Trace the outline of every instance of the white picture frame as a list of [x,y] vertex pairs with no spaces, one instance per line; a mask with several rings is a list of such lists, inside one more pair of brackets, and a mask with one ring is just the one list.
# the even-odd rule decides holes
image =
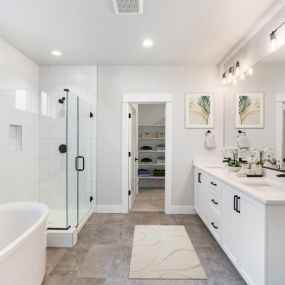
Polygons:
[[235,100],[235,127],[239,129],[249,129],[247,128],[255,129],[264,128],[264,93],[237,93]]
[[202,129],[209,129],[214,127],[214,93],[185,93],[185,128]]

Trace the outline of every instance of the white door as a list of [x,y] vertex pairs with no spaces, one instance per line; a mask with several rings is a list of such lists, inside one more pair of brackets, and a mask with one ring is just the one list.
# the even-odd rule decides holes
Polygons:
[[238,216],[239,214],[236,209],[237,207],[237,196],[238,196],[236,191],[230,187],[224,184],[222,191],[222,229],[223,227],[222,236],[222,241],[224,249],[231,260],[235,265],[237,264],[238,254],[238,240],[239,228],[238,221],[239,217]]
[[241,196],[240,204],[239,225],[239,265],[240,271],[245,278],[249,284],[254,284],[263,285],[265,276],[264,275],[265,269],[264,258],[265,254],[264,249],[265,240],[264,242],[265,224],[265,206],[255,201],[248,197],[239,195]]
[[128,170],[129,176],[128,184],[129,196],[129,209],[132,209],[135,200],[135,196],[137,192],[138,183],[137,178],[137,167],[138,169],[137,162],[137,135],[136,112],[135,108],[130,105],[129,106],[129,148],[128,146],[129,152],[129,165],[128,163],[129,172]]

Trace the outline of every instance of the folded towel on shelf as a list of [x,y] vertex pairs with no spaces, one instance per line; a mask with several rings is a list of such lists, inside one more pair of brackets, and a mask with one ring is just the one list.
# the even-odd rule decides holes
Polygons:
[[214,135],[212,133],[208,132],[209,133],[206,133],[205,143],[207,148],[216,148],[216,143]]
[[141,149],[139,150],[152,150],[154,149],[150,146],[143,146],[139,148]]
[[155,134],[151,132],[142,132],[141,134],[141,138],[155,138]]
[[142,163],[146,163],[145,164],[149,163],[153,163],[153,160],[150,158],[143,158],[139,161]]
[[145,169],[138,169],[138,176],[141,177],[149,177],[151,175],[149,170]]
[[153,174],[153,176],[158,177],[164,177],[165,175],[165,169],[154,169]]
[[158,144],[157,146],[157,150],[165,150],[165,144]]
[[165,162],[165,156],[158,156],[157,159],[156,163],[157,161],[157,164],[164,164]]
[[239,134],[238,134],[237,138],[238,146],[241,148],[247,148],[249,147],[248,140],[245,133],[241,133]]
[[163,132],[156,132],[156,138],[160,138],[164,139],[165,137],[165,133]]

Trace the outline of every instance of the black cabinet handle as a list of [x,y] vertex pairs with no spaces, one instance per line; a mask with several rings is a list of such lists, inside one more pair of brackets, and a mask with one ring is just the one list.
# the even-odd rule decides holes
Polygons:
[[214,223],[215,222],[211,222],[211,225],[216,229],[218,229],[218,225],[217,227]]
[[216,186],[217,186],[217,184],[213,182],[210,182],[211,185]]
[[201,173],[198,173],[198,182],[201,183]]
[[[75,169],[78,171],[84,171],[85,167],[85,160],[83,156],[77,156],[75,159]],[[79,159],[82,159],[82,168],[80,168],[78,167],[78,163]]]
[[218,205],[218,201],[217,203],[214,199],[211,199],[212,203],[216,205]]
[[234,211],[238,210],[237,209],[236,202],[236,198],[239,196],[235,195],[234,196]]
[[236,201],[237,201],[236,204],[237,205],[236,208],[236,212],[239,213],[240,213],[240,198],[238,195]]

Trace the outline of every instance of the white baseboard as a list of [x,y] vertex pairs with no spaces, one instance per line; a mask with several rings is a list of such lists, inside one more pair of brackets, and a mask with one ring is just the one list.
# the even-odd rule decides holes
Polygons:
[[197,213],[194,206],[170,206],[169,209],[168,214],[197,214]]
[[97,205],[96,208],[96,212],[99,213],[125,213],[125,212],[122,205]]

